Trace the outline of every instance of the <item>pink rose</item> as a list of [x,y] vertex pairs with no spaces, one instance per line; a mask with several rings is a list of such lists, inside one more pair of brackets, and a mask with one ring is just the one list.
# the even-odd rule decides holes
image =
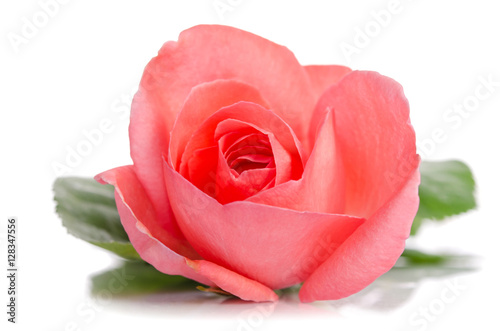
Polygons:
[[142,258],[163,273],[185,276],[207,285],[220,288],[245,300],[272,301],[279,299],[273,290],[304,282],[299,294],[303,302],[346,297],[362,289],[391,268],[402,252],[418,207],[419,164],[414,131],[410,123],[408,103],[398,82],[374,72],[354,71],[342,66],[301,66],[289,50],[250,33],[226,26],[196,26],[181,33],[178,42],[167,42],[147,66],[132,105],[130,132],[131,154],[134,164],[113,169],[95,176],[100,182],[114,185],[116,201],[122,223],[133,245]]

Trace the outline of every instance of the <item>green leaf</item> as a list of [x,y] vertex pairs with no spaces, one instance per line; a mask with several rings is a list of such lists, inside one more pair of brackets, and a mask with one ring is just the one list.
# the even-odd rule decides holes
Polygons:
[[199,283],[181,276],[174,276],[161,273],[153,267],[145,262],[141,261],[124,261],[120,267],[101,273],[92,277],[92,293],[97,294],[102,291],[110,291],[115,295],[120,295],[124,296],[151,293],[157,292],[163,290],[175,291],[188,290],[194,290]]
[[67,228],[68,232],[76,237],[113,252],[124,258],[139,259],[139,256],[130,243],[127,235],[121,224],[114,197],[114,188],[110,185],[103,185],[90,178],[65,177],[57,179],[54,184],[54,199],[56,202],[56,211],[63,221],[63,225]]
[[112,252],[123,258],[135,260],[142,260],[137,252],[130,242],[125,243],[119,242],[113,241],[115,242],[89,242],[97,246]]
[[459,161],[450,161],[435,162],[425,161],[420,164],[421,182],[419,189],[420,205],[414,222],[412,228],[412,234],[416,233],[423,220],[427,219],[434,220],[441,220],[447,217],[459,214],[467,211],[476,207],[476,203],[474,195],[475,187],[475,182],[471,171],[467,165]]
[[469,255],[461,255],[445,253],[437,254],[424,252],[416,249],[406,248],[395,266],[413,267],[412,266],[424,267],[426,266],[455,267],[462,267],[471,270],[476,270],[478,261],[477,256]]
[[445,262],[448,258],[447,256],[443,255],[431,254],[420,251],[414,249],[410,249],[406,248],[401,256],[405,258],[409,262],[413,264],[439,264]]

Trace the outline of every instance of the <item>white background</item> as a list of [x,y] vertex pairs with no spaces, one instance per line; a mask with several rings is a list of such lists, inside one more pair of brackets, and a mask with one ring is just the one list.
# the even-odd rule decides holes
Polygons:
[[[222,0],[218,2],[232,7],[221,15],[214,7],[215,0],[177,1],[74,0],[60,5],[46,21],[39,1],[3,1],[0,6],[0,105],[1,183],[0,190],[2,247],[1,266],[6,259],[5,236],[7,216],[17,216],[19,220],[19,324],[6,323],[6,278],[0,281],[1,325],[8,325],[9,330],[70,330],[74,324],[79,330],[134,329],[152,327],[167,329],[268,330],[313,328],[353,330],[367,328],[394,330],[493,329],[497,327],[498,273],[498,217],[500,86],[496,87],[454,126],[443,118],[450,107],[473,101],[481,77],[500,83],[499,9],[492,0],[459,1],[401,0],[396,13],[382,27],[373,14],[391,7],[389,0],[365,1],[278,1]],[[85,138],[84,132],[98,128],[102,119],[109,119],[114,127],[68,174],[89,177],[109,168],[130,163],[127,132],[129,99],[137,87],[144,67],[165,41],[175,40],[182,30],[201,23],[226,24],[247,30],[288,47],[302,64],[344,64],[356,69],[376,70],[397,80],[403,85],[411,106],[411,116],[424,159],[461,159],[470,165],[476,176],[479,208],[475,211],[452,219],[442,225],[427,226],[410,244],[430,250],[477,256],[475,272],[456,273],[438,268],[389,273],[361,294],[336,302],[298,303],[296,294],[286,295],[277,305],[230,303],[196,291],[173,295],[168,293],[131,299],[96,302],[89,296],[89,276],[113,266],[117,259],[86,243],[67,235],[54,211],[51,187],[57,175],[53,168],[54,162],[64,163],[70,149],[75,149]],[[360,48],[348,58],[340,49],[347,44]],[[360,45],[359,30],[371,29],[369,40]],[[26,36],[26,20],[41,26]],[[445,141],[428,143],[437,129]],[[15,47],[11,41],[14,35],[26,39]],[[81,307],[93,310],[94,315],[82,315]],[[424,317],[422,308],[430,311],[432,316]]]

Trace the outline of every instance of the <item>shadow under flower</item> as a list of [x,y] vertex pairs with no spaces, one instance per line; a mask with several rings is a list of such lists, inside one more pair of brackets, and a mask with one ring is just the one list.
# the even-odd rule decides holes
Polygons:
[[363,290],[344,299],[303,304],[298,297],[299,286],[276,291],[280,296],[279,302],[271,303],[262,303],[246,302],[237,298],[203,292],[195,288],[201,284],[180,276],[172,276],[163,274],[147,263],[140,261],[124,261],[117,267],[91,277],[91,293],[95,297],[104,293],[120,306],[146,307],[149,312],[154,312],[156,307],[164,313],[168,311],[177,316],[195,313],[220,314],[224,315],[243,314],[249,311],[264,310],[263,315],[282,313],[287,315],[299,313],[326,313],[331,314],[346,306],[354,306],[358,309],[376,311],[388,311],[403,306],[423,281],[430,279],[447,279],[459,274],[477,271],[477,258],[469,256],[449,255],[430,255],[415,251],[402,257],[392,269]]
[[399,308],[405,304],[424,281],[443,279],[449,279],[461,274],[473,272],[477,270],[477,258],[472,256],[444,255],[440,255],[439,261],[435,260],[429,263],[416,262],[415,259],[402,257],[394,267],[388,272],[381,276],[365,289],[349,297],[339,300],[333,301],[329,301],[330,306],[337,308],[348,305],[354,305],[358,308],[375,311],[387,311]]

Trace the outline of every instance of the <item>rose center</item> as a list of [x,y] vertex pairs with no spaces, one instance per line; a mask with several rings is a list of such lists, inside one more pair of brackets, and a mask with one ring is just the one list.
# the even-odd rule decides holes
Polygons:
[[[258,169],[274,167],[274,159],[271,146],[268,137],[261,133],[253,133],[234,139],[234,142],[227,147],[227,149],[222,151],[229,168],[233,170],[239,175],[245,171],[254,169]],[[231,139],[235,137],[227,137]]]

